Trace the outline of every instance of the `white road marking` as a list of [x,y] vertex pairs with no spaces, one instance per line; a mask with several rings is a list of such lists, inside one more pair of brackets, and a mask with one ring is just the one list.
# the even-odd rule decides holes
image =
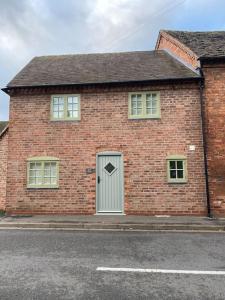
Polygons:
[[95,270],[100,271],[121,272],[130,272],[149,273],[155,273],[174,274],[185,274],[204,275],[225,275],[225,271],[212,271],[206,270],[207,271],[198,270],[179,270],[161,269],[150,269],[132,268],[117,268],[103,267],[99,267]]

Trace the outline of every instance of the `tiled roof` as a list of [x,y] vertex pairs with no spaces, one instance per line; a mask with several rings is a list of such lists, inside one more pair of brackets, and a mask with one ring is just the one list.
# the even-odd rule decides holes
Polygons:
[[209,58],[225,56],[225,31],[216,31],[200,32],[178,31],[162,30],[178,40],[190,49],[199,57],[209,57]]
[[8,125],[8,122],[6,121],[0,121],[0,137],[1,135],[4,131]]
[[128,52],[116,53],[94,54],[63,55],[55,56],[48,56],[36,57],[22,69],[8,85],[8,87],[29,86],[68,85],[78,84],[130,82],[175,79],[197,78],[200,76],[176,60],[171,56],[161,49],[156,51],[146,51]]

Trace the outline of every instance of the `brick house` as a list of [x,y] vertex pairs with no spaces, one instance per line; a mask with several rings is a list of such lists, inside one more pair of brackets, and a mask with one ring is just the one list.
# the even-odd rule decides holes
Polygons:
[[164,49],[174,57],[186,65],[193,69],[199,68],[202,78],[202,84],[201,82],[203,115],[205,154],[207,158],[206,171],[206,177],[208,174],[208,205],[212,215],[225,216],[225,127],[225,32],[196,32],[174,31],[160,31],[156,47],[156,49]]
[[2,120],[0,123],[0,210],[4,210],[5,209],[6,193],[6,181],[7,167],[7,163],[8,143],[8,122],[3,122]]
[[[206,166],[208,161],[210,177],[210,160],[214,159],[210,154],[206,126],[201,126],[210,123],[202,117],[207,107],[206,101],[202,106],[202,77],[199,71],[199,61],[197,55],[183,44],[183,54],[177,45],[182,44],[178,39],[175,45],[171,41],[176,40],[169,32],[161,31],[155,51],[96,54],[49,56],[34,58],[3,90],[10,95],[10,129],[8,133],[9,148],[8,153],[7,188],[6,210],[8,214],[19,213],[45,214],[49,213],[62,214],[107,214],[180,215],[206,215],[209,210],[208,183]],[[224,201],[221,193],[219,199],[215,197],[213,211],[218,214],[224,214]],[[205,87],[204,98],[213,96]],[[221,134],[213,143],[219,143],[223,135],[221,127]],[[223,119],[216,126],[222,126]],[[207,142],[207,151],[203,148]],[[167,37],[167,45],[163,36]]]

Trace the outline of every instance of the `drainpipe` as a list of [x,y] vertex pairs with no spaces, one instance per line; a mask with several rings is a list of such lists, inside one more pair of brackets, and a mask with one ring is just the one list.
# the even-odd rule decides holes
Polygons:
[[207,157],[207,145],[206,130],[206,126],[204,108],[203,90],[204,88],[204,76],[201,68],[199,68],[200,73],[202,78],[199,84],[200,97],[201,111],[202,130],[203,146],[204,164],[205,177],[206,189],[207,207],[207,215],[209,218],[213,218],[212,212],[211,209],[210,197],[209,186],[208,166]]

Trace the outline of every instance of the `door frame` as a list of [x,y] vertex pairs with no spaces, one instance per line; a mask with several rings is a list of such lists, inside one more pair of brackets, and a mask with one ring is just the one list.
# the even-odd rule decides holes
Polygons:
[[[103,152],[98,152],[96,155],[96,199],[95,203],[96,209],[96,215],[124,215],[124,170],[123,153],[115,151],[105,151]],[[121,212],[99,212],[98,210],[99,196],[98,181],[99,167],[98,160],[100,156],[120,156],[120,164],[122,180],[121,185],[122,192],[121,193],[121,200],[122,208]]]

